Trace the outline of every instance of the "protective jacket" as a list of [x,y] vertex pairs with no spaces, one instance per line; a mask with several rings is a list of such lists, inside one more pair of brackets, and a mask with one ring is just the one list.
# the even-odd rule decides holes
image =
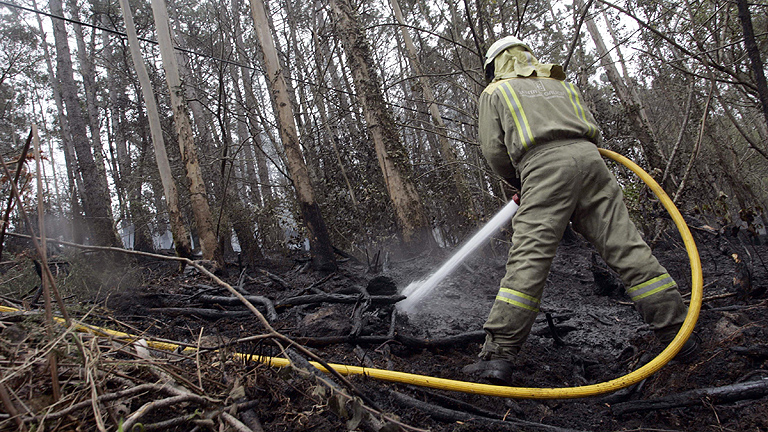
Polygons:
[[507,49],[496,57],[496,78],[482,93],[479,100],[479,137],[483,152],[491,168],[505,179],[515,175],[515,167],[519,166],[524,155],[538,145],[586,139],[596,144],[600,144],[600,134],[591,112],[584,106],[578,89],[572,84],[563,80],[564,75],[559,65],[541,65],[525,47],[518,46]]
[[630,219],[620,188],[597,151],[600,138],[593,116],[583,104],[578,90],[564,79],[561,67],[539,64],[525,47],[514,46],[495,57],[495,79],[482,94],[479,101],[479,134],[482,151],[493,170],[507,179],[517,171],[521,179],[521,203],[513,221],[514,230],[505,275],[484,328],[487,335],[481,358],[513,356],[527,338],[539,308],[548,272],[559,242],[568,223],[573,222],[573,228],[591,242],[609,266],[617,271],[642,317],[663,341],[670,341],[684,320],[687,311],[673,279],[656,259]]

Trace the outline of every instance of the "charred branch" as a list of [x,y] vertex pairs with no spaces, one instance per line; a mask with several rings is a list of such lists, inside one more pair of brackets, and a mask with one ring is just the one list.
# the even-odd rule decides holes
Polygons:
[[[294,297],[283,300],[277,302],[276,308],[280,308],[306,304],[323,303],[332,303],[355,304],[361,300],[361,295],[326,294],[314,294]],[[377,305],[383,305],[394,304],[407,298],[402,295],[394,295],[392,296],[370,296],[371,303]]]
[[768,395],[768,377],[763,379],[742,383],[734,384],[718,387],[693,390],[661,398],[642,401],[627,402],[614,405],[612,409],[613,413],[618,416],[630,413],[642,411],[665,409],[703,404],[720,404],[749,399],[756,399]]
[[248,311],[225,311],[214,309],[192,308],[180,308],[171,307],[167,308],[155,308],[149,309],[150,312],[157,313],[161,313],[174,316],[182,315],[187,316],[196,316],[200,318],[217,320],[226,318],[231,319],[247,317],[252,315],[252,313]]
[[506,420],[498,420],[464,412],[446,408],[421,401],[399,392],[391,391],[390,394],[396,402],[410,409],[416,409],[425,413],[437,420],[449,422],[464,422],[470,424],[474,424],[481,425],[485,427],[493,427],[494,430],[520,430],[521,426],[525,430],[534,431],[557,432],[574,432],[574,429],[568,429],[527,421],[507,418]]
[[[197,298],[201,303],[212,304],[218,304],[224,306],[237,306],[242,305],[242,301],[235,297],[206,295],[202,295]],[[275,321],[277,318],[277,313],[273,302],[268,297],[260,296],[246,295],[245,298],[252,303],[260,304],[267,309],[267,318],[271,321]]]
[[350,336],[310,337],[300,337],[294,338],[295,341],[304,345],[316,347],[344,343],[373,344],[382,344],[388,342],[396,342],[408,347],[417,349],[422,348],[432,349],[448,347],[453,345],[457,345],[482,342],[485,337],[485,332],[480,330],[437,339],[422,339],[407,335],[397,333],[392,336],[361,336],[354,338]]

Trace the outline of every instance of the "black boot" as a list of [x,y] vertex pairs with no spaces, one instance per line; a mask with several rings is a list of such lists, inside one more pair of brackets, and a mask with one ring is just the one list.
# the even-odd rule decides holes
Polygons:
[[699,345],[697,341],[697,334],[691,334],[689,338],[681,348],[677,355],[674,358],[671,363],[688,364],[694,362],[698,357]]
[[[671,363],[687,364],[695,361],[698,356],[699,346],[697,341],[698,337],[696,333],[692,333],[683,345]],[[672,341],[679,331],[679,325],[674,328],[661,330],[656,332],[656,336],[660,343],[666,348]]]
[[513,377],[514,367],[513,363],[508,360],[502,359],[493,359],[491,360],[482,360],[464,367],[462,372],[476,377],[491,384],[510,386],[513,384]]

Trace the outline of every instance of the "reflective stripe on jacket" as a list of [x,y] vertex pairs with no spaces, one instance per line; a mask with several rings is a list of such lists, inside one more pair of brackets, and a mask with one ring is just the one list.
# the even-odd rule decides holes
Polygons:
[[587,140],[599,145],[600,134],[593,116],[583,103],[580,93],[574,85],[568,82],[551,78],[533,77],[515,77],[492,82],[482,93],[479,100],[479,137],[482,151],[494,172],[505,178],[514,177],[515,169],[526,152],[537,145],[554,141],[571,140]]

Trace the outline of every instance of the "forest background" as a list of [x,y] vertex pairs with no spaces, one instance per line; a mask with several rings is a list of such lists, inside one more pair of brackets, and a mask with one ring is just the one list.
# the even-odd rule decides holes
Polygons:
[[[44,211],[48,236],[61,240],[150,251],[173,245],[180,256],[191,256],[197,247],[205,259],[222,263],[238,249],[243,263],[254,264],[270,253],[309,246],[316,268],[334,268],[335,252],[346,251],[361,258],[386,244],[410,255],[439,247],[454,247],[497,211],[510,194],[502,181],[488,170],[477,144],[476,100],[485,85],[481,66],[485,50],[496,38],[511,34],[523,39],[543,62],[562,63],[602,128],[603,146],[627,156],[651,173],[690,219],[717,229],[738,227],[760,231],[768,201],[768,90],[763,63],[768,54],[768,2],[732,1],[450,1],[397,0],[370,2],[343,0],[291,1],[233,0],[228,3],[169,1],[52,0],[46,5],[20,0],[0,3],[0,151],[12,170],[38,146],[42,161],[42,203],[37,199],[33,164],[22,164],[22,189],[28,212]],[[660,232],[659,207],[633,175],[614,166],[638,226],[651,239]],[[22,218],[13,212],[9,228],[24,232]],[[2,197],[10,196],[9,182],[3,182]]]

